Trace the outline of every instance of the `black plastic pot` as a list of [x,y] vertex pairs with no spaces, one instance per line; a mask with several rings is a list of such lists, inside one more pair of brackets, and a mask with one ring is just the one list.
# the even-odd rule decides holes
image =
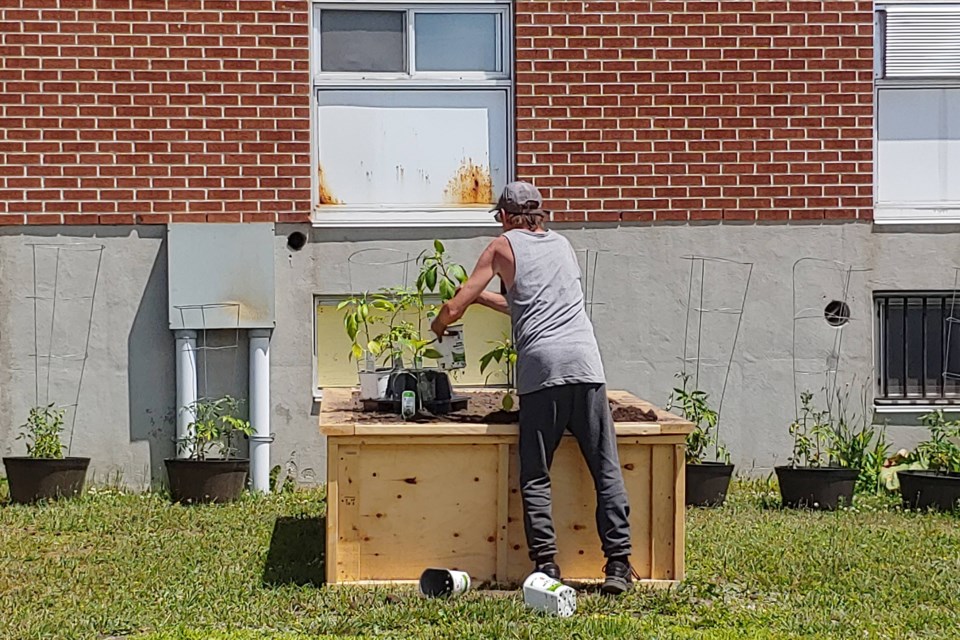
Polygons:
[[724,503],[731,478],[735,465],[716,462],[702,462],[693,464],[687,463],[685,473],[685,506],[712,507],[720,506]]
[[900,485],[900,491],[904,505],[913,509],[926,509],[931,508],[943,511],[950,511],[960,506],[960,473],[948,473],[919,470],[906,470],[897,472]]
[[42,500],[74,497],[82,491],[90,458],[69,457],[61,459],[18,457],[4,457],[3,461],[8,479],[11,500],[16,503],[27,504]]
[[796,508],[808,508],[826,510],[834,510],[839,506],[852,504],[854,490],[859,471],[853,469],[829,467],[798,467],[780,466],[775,468],[779,483],[782,502],[785,507]]
[[176,502],[197,503],[221,503],[235,500],[241,493],[245,487],[249,469],[249,459],[212,460],[166,459],[165,462],[172,499]]

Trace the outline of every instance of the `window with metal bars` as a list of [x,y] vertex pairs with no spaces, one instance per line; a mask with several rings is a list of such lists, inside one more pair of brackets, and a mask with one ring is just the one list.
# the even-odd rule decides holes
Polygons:
[[875,293],[875,303],[877,334],[877,404],[899,405],[906,404],[960,404],[960,295],[950,292]]

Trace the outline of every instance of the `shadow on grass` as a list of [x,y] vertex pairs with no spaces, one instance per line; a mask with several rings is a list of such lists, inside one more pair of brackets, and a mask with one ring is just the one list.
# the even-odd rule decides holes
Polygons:
[[268,586],[279,586],[292,584],[300,586],[322,586],[325,582],[325,550],[326,534],[325,517],[279,517],[275,522],[263,574],[263,583]]

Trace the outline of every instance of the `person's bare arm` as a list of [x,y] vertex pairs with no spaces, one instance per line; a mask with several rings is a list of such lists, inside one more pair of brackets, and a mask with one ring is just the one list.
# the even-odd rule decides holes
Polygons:
[[[447,327],[461,319],[467,308],[474,303],[482,300],[488,300],[485,290],[489,283],[497,274],[495,265],[500,243],[508,242],[505,238],[500,237],[491,242],[481,255],[472,273],[453,298],[443,305],[431,326],[432,331],[442,339]],[[506,302],[504,298],[503,303],[505,308]],[[488,294],[492,296],[498,294]]]
[[476,302],[481,305],[496,311],[509,315],[510,311],[506,298],[501,294],[488,291],[483,291]]

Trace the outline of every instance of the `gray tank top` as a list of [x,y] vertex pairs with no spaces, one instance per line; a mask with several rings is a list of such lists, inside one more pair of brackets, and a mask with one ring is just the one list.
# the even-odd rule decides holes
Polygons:
[[511,313],[513,339],[518,355],[516,382],[519,395],[528,394],[548,387],[576,383],[606,383],[593,327],[586,313],[581,285],[581,274],[574,250],[564,237],[553,231],[538,233],[515,229],[505,232],[515,257],[516,271],[513,287],[506,294]]

